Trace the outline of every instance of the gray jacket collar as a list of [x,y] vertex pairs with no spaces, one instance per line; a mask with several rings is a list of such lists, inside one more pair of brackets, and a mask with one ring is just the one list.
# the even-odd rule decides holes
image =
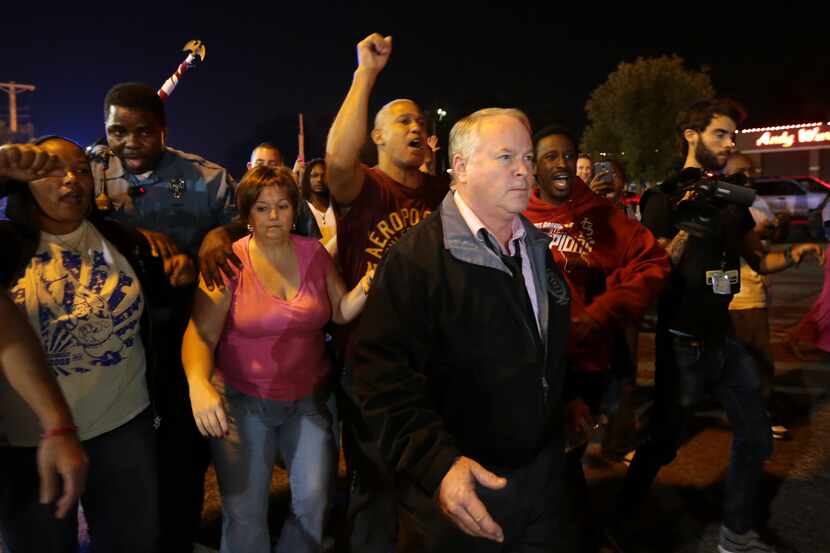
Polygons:
[[[475,237],[459,211],[453,196],[455,192],[451,189],[441,203],[440,212],[443,230],[444,245],[453,257],[461,261],[502,271],[509,275],[510,271],[497,254]],[[524,243],[528,251],[535,282],[539,309],[539,316],[543,339],[547,340],[548,313],[549,307],[548,280],[546,273],[546,260],[551,254],[549,250],[550,239],[546,234],[539,230],[523,216],[518,215],[525,229]]]

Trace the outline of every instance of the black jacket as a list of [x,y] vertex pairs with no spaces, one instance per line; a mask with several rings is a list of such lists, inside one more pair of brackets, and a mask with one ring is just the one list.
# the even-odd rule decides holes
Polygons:
[[[693,335],[702,339],[715,342],[720,341],[732,330],[728,309],[732,294],[715,294],[707,276],[711,271],[731,271],[737,278],[740,273],[740,249],[745,236],[754,228],[754,222],[748,209],[737,204],[724,204],[715,204],[717,217],[711,221],[717,230],[707,237],[690,236],[680,262],[673,267],[666,287],[659,298],[658,307],[658,327],[662,333],[670,329]],[[668,178],[658,187],[647,192],[641,199],[642,224],[658,238],[672,239],[677,234],[676,205],[687,186],[701,179],[702,175],[700,169],[688,168]],[[732,293],[740,291],[740,278],[732,286]]]
[[394,469],[401,482],[414,484],[432,495],[458,455],[470,457],[492,470],[509,471],[529,463],[545,446],[562,439],[563,356],[569,327],[569,295],[563,278],[548,249],[549,238],[522,218],[526,231],[525,241],[531,260],[539,293],[539,316],[544,340],[517,300],[510,273],[499,257],[475,239],[461,216],[450,191],[438,211],[409,232],[387,253],[378,271],[356,335],[354,352],[344,379],[345,392],[361,416],[360,430],[379,447],[382,458]]

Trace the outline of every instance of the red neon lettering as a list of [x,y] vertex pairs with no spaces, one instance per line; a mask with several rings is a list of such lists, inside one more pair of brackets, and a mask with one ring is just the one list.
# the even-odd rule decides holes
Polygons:
[[774,135],[768,131],[761,135],[756,142],[756,146],[768,145],[766,146],[778,145],[784,148],[788,148],[792,146],[797,136],[786,131],[783,132],[779,135]]
[[808,143],[825,142],[830,141],[830,132],[820,132],[820,127],[816,127],[811,129],[800,129],[798,132],[798,141],[801,143]]

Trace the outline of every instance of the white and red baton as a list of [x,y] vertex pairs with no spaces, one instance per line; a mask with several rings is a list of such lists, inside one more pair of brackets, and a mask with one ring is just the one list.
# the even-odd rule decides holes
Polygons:
[[203,42],[199,40],[191,40],[184,46],[183,51],[189,53],[184,61],[180,64],[176,70],[164,83],[157,93],[162,100],[166,100],[168,96],[172,93],[182,77],[190,68],[204,61],[206,52],[205,46]]
[[301,162],[305,162],[304,139],[304,126],[303,115],[301,112],[299,115],[299,123],[298,146],[298,158]]
[[[102,177],[96,181],[96,195],[95,202],[100,211],[109,211],[112,207],[106,185],[106,176],[109,166],[110,158],[114,155],[107,146],[105,138],[101,139],[86,149],[88,157],[101,163]],[[158,96],[164,101],[173,91],[184,73],[190,68],[205,60],[205,44],[199,40],[190,40],[182,50],[188,53],[187,57],[178,67],[174,74],[169,77],[157,92]]]

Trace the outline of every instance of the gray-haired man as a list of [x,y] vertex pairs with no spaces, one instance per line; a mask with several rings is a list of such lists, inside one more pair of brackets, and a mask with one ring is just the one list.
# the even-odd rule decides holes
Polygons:
[[398,551],[550,551],[567,539],[562,522],[563,423],[562,416],[563,353],[569,325],[569,296],[566,284],[548,252],[548,238],[520,215],[527,205],[534,173],[533,147],[527,118],[518,110],[486,109],[459,121],[450,134],[450,152],[455,186],[433,215],[405,235],[389,250],[380,267],[356,337],[346,389],[386,461],[396,472],[398,487]]

